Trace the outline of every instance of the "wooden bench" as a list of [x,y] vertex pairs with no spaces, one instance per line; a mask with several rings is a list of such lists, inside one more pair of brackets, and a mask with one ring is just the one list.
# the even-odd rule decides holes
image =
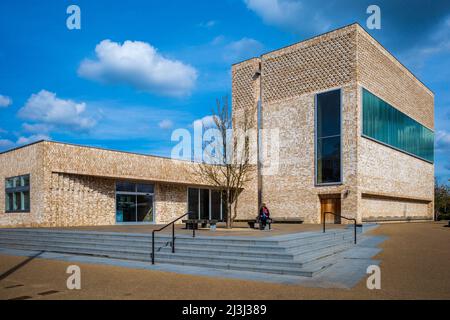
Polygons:
[[[258,228],[261,230],[262,230],[262,224],[259,219],[251,220],[247,222],[250,228],[254,229],[256,224],[259,224]],[[273,222],[274,221],[270,218],[268,218],[266,222],[269,227],[269,230],[271,230],[271,225]]]
[[185,220],[182,220],[182,222],[186,224],[186,229],[191,229],[191,231],[194,227],[197,231],[198,228],[198,225],[201,224],[202,228],[206,228],[208,225],[213,228],[215,228],[218,221],[219,220],[200,219],[189,219]]

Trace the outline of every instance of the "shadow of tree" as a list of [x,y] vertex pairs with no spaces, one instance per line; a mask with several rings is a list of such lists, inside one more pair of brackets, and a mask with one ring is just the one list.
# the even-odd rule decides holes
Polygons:
[[4,280],[6,278],[18,270],[22,268],[36,258],[43,254],[46,251],[41,251],[36,254],[32,256],[29,257],[25,260],[13,267],[6,271],[0,275],[0,281]]

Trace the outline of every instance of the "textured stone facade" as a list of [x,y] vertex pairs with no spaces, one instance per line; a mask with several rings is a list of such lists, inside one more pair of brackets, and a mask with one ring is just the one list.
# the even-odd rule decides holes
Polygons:
[[[43,183],[44,176],[43,163],[43,154],[44,150],[42,144],[36,144],[23,148],[0,154],[0,177],[2,185],[2,189],[0,193],[0,226],[39,226],[45,219],[44,215],[45,207],[44,198],[45,200],[45,191]],[[5,213],[5,179],[10,177],[30,174],[30,213],[25,213],[21,212],[15,213]]]
[[[402,65],[358,25],[354,24],[317,37],[263,55],[258,59],[249,60],[233,67],[233,110],[239,115],[244,107],[251,113],[255,112],[255,101],[261,100],[261,128],[280,128],[280,166],[277,174],[262,176],[260,184],[262,200],[268,204],[274,217],[293,218],[303,217],[306,222],[319,223],[321,210],[320,198],[340,196],[341,200],[341,215],[356,218],[359,222],[369,217],[433,217],[433,189],[434,165],[362,137],[362,110],[361,87],[366,88],[398,109],[433,130],[434,104],[433,94]],[[315,94],[341,88],[342,114],[342,184],[330,186],[315,186]],[[261,65],[261,76],[253,77],[256,62]],[[260,86],[261,96],[257,90],[251,90],[252,86]],[[387,198],[385,193],[390,194],[391,198]]]
[[1,154],[0,179],[26,174],[30,174],[30,212],[16,213],[5,213],[5,192],[0,192],[0,226],[5,227],[11,226],[40,227],[113,225],[116,219],[115,186],[117,181],[127,181],[151,183],[155,185],[154,203],[155,223],[166,223],[186,212],[187,206],[187,186],[208,187],[193,174],[192,163],[169,159],[59,143],[44,141]]
[[52,172],[51,179],[50,191],[48,192],[45,224],[49,226],[62,226],[111,225],[115,223],[115,183],[113,179],[95,177]]

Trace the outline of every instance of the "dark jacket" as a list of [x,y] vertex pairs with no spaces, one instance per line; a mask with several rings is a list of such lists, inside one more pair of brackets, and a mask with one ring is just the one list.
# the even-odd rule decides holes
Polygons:
[[270,212],[268,208],[266,207],[261,207],[259,213],[259,217],[260,219],[263,215],[263,208],[267,209],[266,210],[266,217],[267,219],[270,218]]

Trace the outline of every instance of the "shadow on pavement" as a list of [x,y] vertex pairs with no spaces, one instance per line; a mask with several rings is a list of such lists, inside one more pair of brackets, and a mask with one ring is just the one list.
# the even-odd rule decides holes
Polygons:
[[0,277],[0,281],[4,280],[6,278],[29,263],[30,262],[44,253],[46,251],[40,251],[40,252],[34,255],[27,258],[27,259],[8,270],[1,274]]

